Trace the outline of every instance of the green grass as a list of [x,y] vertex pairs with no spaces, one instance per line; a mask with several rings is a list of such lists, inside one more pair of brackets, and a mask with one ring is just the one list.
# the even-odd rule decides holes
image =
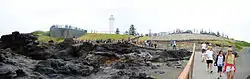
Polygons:
[[234,44],[244,47],[250,47],[250,43],[243,41],[236,41],[236,43]]
[[236,50],[242,50],[244,46],[245,47],[250,47],[250,43],[243,41],[236,41],[235,44]]
[[235,46],[235,47],[237,51],[241,51],[243,48],[244,47],[250,47],[250,43],[243,41],[236,41],[233,43],[232,41],[226,40],[222,40],[218,41],[207,41],[213,43],[213,44],[217,44],[224,45],[222,44],[227,45]]
[[225,41],[220,40],[222,41],[207,41],[213,44],[217,44],[224,45],[222,44],[227,45],[232,45],[234,44],[230,41],[224,40]]
[[42,43],[48,43],[48,41],[52,40],[56,43],[62,42],[65,40],[63,38],[51,37],[50,38],[49,34],[50,36],[49,31],[33,31],[35,32],[31,32],[33,33],[31,34],[38,35],[38,41]]
[[146,40],[149,39],[149,36],[145,36],[140,38],[137,40],[144,41]]
[[40,35],[38,37],[38,41],[44,43],[48,43],[48,41],[52,40],[56,43],[63,42],[65,40],[62,38],[52,37]]
[[125,35],[115,34],[108,34],[94,33],[90,33],[86,34],[80,37],[79,39],[82,40],[98,40],[102,39],[103,40],[111,39],[120,40],[122,39],[127,40],[130,36],[130,38],[134,38],[134,36]]
[[35,35],[36,35],[49,36],[49,34],[50,36],[49,31],[35,31],[31,33]]

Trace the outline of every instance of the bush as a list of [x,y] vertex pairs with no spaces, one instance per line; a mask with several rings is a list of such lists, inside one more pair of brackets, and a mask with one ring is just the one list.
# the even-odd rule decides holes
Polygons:
[[245,47],[250,47],[250,43],[243,41],[237,41],[236,44],[237,45]]
[[117,40],[121,40],[122,39],[127,40],[129,37],[132,38],[135,36],[124,35],[116,34],[107,34],[93,33],[89,33],[87,34],[86,34],[80,37],[80,40],[102,40],[100,39],[105,40],[110,39],[114,40],[113,39]]
[[63,42],[65,40],[62,38],[52,37],[40,35],[38,37],[38,41],[43,43],[47,43],[51,40],[52,40],[56,43]]
[[33,32],[32,33],[32,34],[37,35],[50,36],[50,35],[49,31],[35,31]]
[[145,37],[140,37],[139,39],[140,41],[144,41],[150,38],[147,36],[143,36]]

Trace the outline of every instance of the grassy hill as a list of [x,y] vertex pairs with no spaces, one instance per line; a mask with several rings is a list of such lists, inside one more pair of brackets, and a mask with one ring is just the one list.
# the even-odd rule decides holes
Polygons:
[[212,35],[198,34],[170,34],[172,35],[162,36],[157,36],[155,37],[153,36],[148,39],[151,40],[152,39],[153,40],[157,39],[155,40],[223,40],[226,38],[217,37]]
[[63,38],[51,37],[49,35],[49,31],[33,31],[35,32],[31,32],[33,33],[31,34],[38,35],[38,41],[44,43],[48,43],[48,41],[52,40],[57,43],[62,42],[63,42],[64,39]]
[[90,33],[86,34],[80,37],[79,39],[82,40],[98,40],[102,39],[103,40],[111,39],[120,40],[122,39],[127,40],[130,36],[130,38],[134,38],[134,36],[125,35],[115,34],[109,34],[95,33]]
[[166,41],[173,40],[177,40],[184,41],[182,40],[192,41],[205,42],[209,42],[213,44],[224,45],[228,45],[235,46],[237,50],[242,50],[244,46],[245,47],[250,47],[250,43],[244,41],[240,41],[231,39],[228,39],[224,38],[211,35],[199,34],[170,34],[172,35],[163,36],[151,37],[147,39],[152,40],[168,40]]
[[145,36],[140,38],[137,40],[144,41],[149,39],[149,36]]
[[62,42],[65,40],[62,38],[52,37],[40,35],[38,37],[38,41],[44,43],[48,43],[48,41],[52,40],[57,43]]

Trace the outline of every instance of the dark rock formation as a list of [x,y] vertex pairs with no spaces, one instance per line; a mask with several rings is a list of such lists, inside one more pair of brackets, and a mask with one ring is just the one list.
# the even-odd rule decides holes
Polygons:
[[[166,61],[170,59],[177,60],[181,60],[191,55],[191,52],[184,50],[164,50],[166,51],[159,50],[155,50],[147,49],[135,46],[126,42],[122,42],[114,44],[94,44],[87,42],[75,43],[73,39],[69,38],[58,44],[53,44],[53,41],[50,41],[49,44],[43,43],[38,44],[36,36],[31,34],[21,34],[18,32],[14,32],[9,35],[2,35],[0,42],[0,79],[60,79],[64,78],[69,79],[80,79],[88,77],[95,73],[100,72],[105,69],[101,67],[110,67],[109,71],[110,70],[119,70],[119,72],[115,72],[105,73],[107,74],[114,73],[107,78],[114,79],[124,78],[135,79],[152,79],[153,77],[149,74],[139,71],[146,67],[149,69],[156,69],[161,66],[152,65],[149,61],[153,60],[160,61],[158,60]],[[181,66],[182,63],[177,62],[173,62],[166,65],[173,67]],[[165,72],[158,71],[156,73],[162,74]]]
[[38,45],[38,42],[35,40],[37,40],[37,36],[30,34],[32,33],[24,34],[20,34],[20,33],[16,31],[17,32],[12,32],[12,34],[6,35],[1,36],[1,45],[3,46],[0,46],[4,49],[7,48],[11,48],[12,50],[17,51],[20,53],[27,54],[25,53],[31,52],[35,50],[37,45]]

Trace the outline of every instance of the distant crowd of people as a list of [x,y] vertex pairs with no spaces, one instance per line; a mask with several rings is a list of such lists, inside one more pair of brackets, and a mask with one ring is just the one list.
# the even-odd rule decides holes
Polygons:
[[214,66],[217,66],[217,71],[219,74],[218,79],[220,79],[221,78],[223,73],[226,73],[227,79],[234,79],[234,75],[236,70],[236,64],[235,66],[236,56],[237,54],[233,46],[230,46],[227,50],[226,55],[222,53],[224,52],[221,49],[217,54],[214,61],[214,57],[213,57],[215,53],[215,51],[214,51],[212,46],[211,43],[207,45],[208,44],[204,43],[201,45],[202,56],[201,54],[202,60],[200,61],[205,62],[206,62],[207,66],[207,71],[211,73],[213,73],[213,69],[212,71],[213,65],[211,64],[214,64]]
[[106,40],[100,39],[96,40],[75,40],[74,43],[82,43],[86,42],[91,43],[98,43],[96,44],[101,43],[138,43],[136,41],[132,40],[128,40],[120,39],[122,40],[108,39]]
[[111,43],[115,41],[116,40],[113,40],[109,39],[105,40],[99,39],[101,40],[75,40],[75,43],[81,43],[85,42],[92,43]]
[[[160,47],[159,42],[160,41],[147,40],[143,41],[135,41],[132,43],[139,45],[141,45],[145,47],[148,47],[153,48],[151,47],[155,48],[159,48]],[[177,49],[176,46],[177,46],[176,41],[172,40],[170,42],[170,47],[171,45],[172,49],[176,50]]]
[[[158,41],[144,40],[146,41],[139,40],[141,41],[137,40],[125,40],[123,39],[119,40],[109,39],[105,40],[99,39],[101,40],[75,40],[74,43],[81,43],[85,42],[92,43],[131,43],[144,46],[144,47],[148,47],[153,48],[151,47],[155,48],[159,48],[159,42]],[[176,41],[172,40],[170,40],[170,45],[174,51],[175,50],[177,49],[176,46],[177,46]]]

